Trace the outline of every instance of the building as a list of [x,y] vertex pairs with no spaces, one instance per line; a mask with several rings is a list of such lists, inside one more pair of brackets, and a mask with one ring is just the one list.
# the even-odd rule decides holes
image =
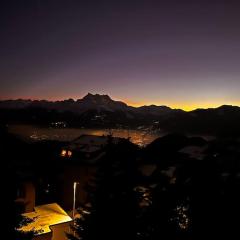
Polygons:
[[36,195],[35,191],[35,187],[32,181],[24,181],[20,183],[19,182],[17,189],[15,202],[20,209],[21,212],[31,212],[34,210],[35,202],[35,195]]
[[73,183],[78,182],[77,190],[76,192],[77,206],[84,204],[88,201],[88,193],[86,187],[93,184],[100,159],[105,155],[107,145],[111,141],[114,145],[120,142],[121,138],[109,136],[82,135],[69,143],[61,150],[60,154],[60,158],[63,165],[64,166],[59,179],[61,179],[61,185],[62,193],[61,202],[62,206],[66,209],[70,209],[72,205],[72,198],[69,198],[69,196],[73,196]]
[[82,161],[80,162],[94,163],[103,156],[105,152],[105,148],[110,141],[115,144],[119,142],[121,138],[109,136],[83,135],[72,141],[61,150],[60,156],[64,158],[71,158],[73,162],[75,160],[79,162]]
[[71,231],[70,230],[70,223],[72,222],[72,218],[56,203],[50,203],[52,204],[41,205],[34,208],[35,211],[27,213],[25,213],[22,215],[34,221],[30,223],[18,230],[21,230],[25,232],[34,231],[36,232],[35,236],[32,240],[66,240],[66,233]]

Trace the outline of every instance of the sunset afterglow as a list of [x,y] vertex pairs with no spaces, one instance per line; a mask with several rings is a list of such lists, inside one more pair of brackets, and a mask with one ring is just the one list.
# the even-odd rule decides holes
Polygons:
[[214,107],[224,104],[239,105],[240,99],[239,95],[240,83],[239,79],[240,51],[239,45],[240,37],[238,24],[240,20],[237,3],[226,4],[221,2],[179,3],[174,4],[157,2],[151,4],[143,3],[110,3],[93,5],[86,3],[75,2],[72,7],[59,3],[56,8],[53,3],[40,3],[27,8],[21,7],[21,3],[15,5],[14,12],[10,7],[8,17],[3,13],[7,26],[3,30],[0,42],[3,49],[0,57],[1,65],[1,86],[0,93],[1,99],[15,99],[19,98],[30,99],[62,100],[70,98],[78,99],[89,92],[109,95],[114,99],[119,99],[126,102],[130,105],[136,106],[153,104],[169,106],[173,108],[182,108],[188,110],[200,107]]

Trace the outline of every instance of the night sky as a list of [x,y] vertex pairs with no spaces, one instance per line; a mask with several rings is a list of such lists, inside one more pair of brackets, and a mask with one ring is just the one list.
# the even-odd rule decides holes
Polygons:
[[89,92],[93,93],[108,94],[114,99],[125,101],[131,105],[157,104],[190,109],[197,107],[213,107],[225,104],[240,105],[240,5],[239,1],[220,0],[212,1],[186,1],[182,0],[174,1],[140,1],[94,1],[70,0],[62,1],[46,0],[10,1],[5,4],[1,3],[0,22],[1,35],[0,40],[0,99],[25,98],[59,100],[70,98],[79,99]]

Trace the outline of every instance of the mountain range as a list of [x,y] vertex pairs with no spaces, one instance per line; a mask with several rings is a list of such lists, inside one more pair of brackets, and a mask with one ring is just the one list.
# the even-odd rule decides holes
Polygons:
[[172,110],[168,107],[164,106],[158,106],[152,105],[148,106],[136,107],[129,106],[125,103],[120,101],[116,101],[112,99],[107,95],[93,94],[89,93],[81,99],[73,100],[74,99],[69,99],[61,101],[34,100],[25,100],[21,99],[13,100],[6,100],[0,101],[0,109],[12,109],[35,108],[42,108],[63,111],[70,111],[76,113],[80,113],[84,112],[88,110],[109,111],[130,111],[143,112],[147,112],[151,114],[161,114]]
[[148,106],[134,107],[130,106],[123,102],[113,100],[107,95],[93,94],[89,93],[81,99],[75,100],[71,99],[60,101],[34,100],[25,100],[21,99],[15,100],[6,100],[0,101],[0,121],[5,123],[14,122],[45,124],[56,121],[63,121],[67,122],[69,126],[82,127],[132,127],[149,126],[168,131],[186,132],[199,133],[197,132],[212,134],[228,132],[226,133],[236,134],[240,133],[240,129],[239,125],[240,119],[240,107],[236,106],[226,105],[216,108],[202,109],[198,109],[188,112],[178,109],[173,109],[169,107],[152,105]]

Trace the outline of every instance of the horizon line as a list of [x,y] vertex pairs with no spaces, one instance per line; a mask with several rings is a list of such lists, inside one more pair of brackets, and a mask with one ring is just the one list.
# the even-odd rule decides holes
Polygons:
[[[102,95],[108,96],[114,101],[120,101],[124,103],[128,106],[137,108],[147,106],[159,106],[157,107],[163,106],[168,107],[172,109],[177,109],[189,112],[200,109],[215,109],[224,106],[240,107],[240,105],[236,104],[224,104],[226,103],[220,104],[211,104],[204,106],[190,105],[180,106],[176,104],[167,104],[147,103],[135,103],[131,101],[119,99],[117,97],[116,99],[111,97],[107,94],[100,94],[96,93],[91,95],[97,95],[104,96]],[[57,99],[46,98],[26,97],[10,98],[6,98],[4,99],[0,98],[0,101],[15,101],[19,100],[30,101],[36,101],[59,102],[68,100],[72,99],[75,102],[80,99],[84,98],[85,94],[82,98],[71,97],[67,98]]]

